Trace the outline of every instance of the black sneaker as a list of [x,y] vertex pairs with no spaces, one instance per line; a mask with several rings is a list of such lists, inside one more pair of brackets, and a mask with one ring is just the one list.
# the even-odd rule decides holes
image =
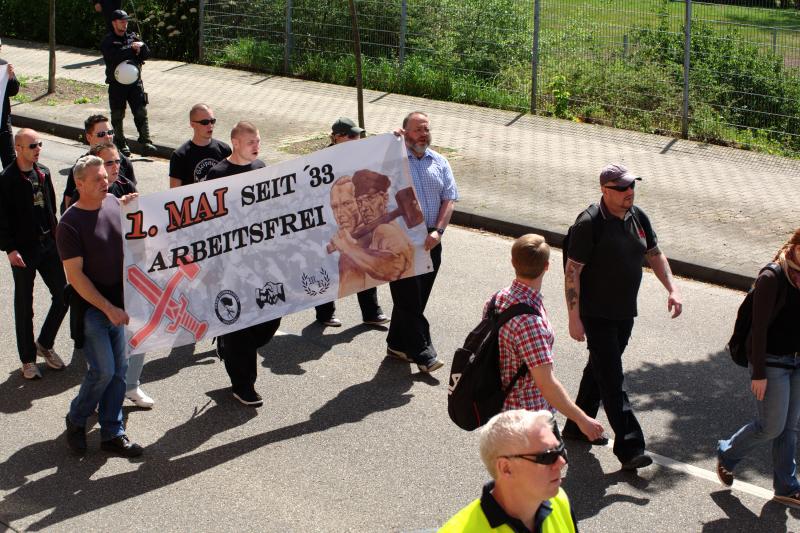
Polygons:
[[610,440],[604,435],[597,439],[590,441],[588,439],[580,430],[576,431],[565,428],[561,434],[565,439],[578,441],[588,443],[595,446],[606,446]]
[[121,153],[127,157],[130,157],[132,153],[130,149],[127,145],[119,149],[120,153]]
[[640,454],[633,457],[622,463],[621,469],[625,471],[634,471],[640,468],[643,468],[651,465],[653,462],[652,458],[646,454]]
[[72,451],[78,454],[82,455],[86,453],[87,447],[85,427],[78,426],[71,422],[68,413],[65,418],[66,424],[66,432],[67,442]]
[[150,142],[141,142],[140,140],[141,145],[141,149],[140,151],[143,156],[153,155],[157,153],[157,148]]
[[244,392],[233,392],[233,396],[241,403],[245,405],[255,407],[259,407],[263,405],[263,400],[261,396],[254,390],[250,391]]
[[143,448],[139,445],[131,442],[127,435],[123,434],[112,439],[101,442],[101,449],[121,456],[130,458],[140,456],[143,452]]

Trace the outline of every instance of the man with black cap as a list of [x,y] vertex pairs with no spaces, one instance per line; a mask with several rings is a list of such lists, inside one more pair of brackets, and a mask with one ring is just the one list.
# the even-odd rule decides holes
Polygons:
[[[0,116],[0,170],[11,164],[15,157],[15,153],[13,137],[10,119],[10,97],[14,96],[19,93],[20,84],[15,75],[13,65],[0,58],[0,65],[6,65],[7,73],[7,79],[4,97],[0,105],[3,108]],[[0,40],[0,50],[2,50],[2,43]]]
[[118,9],[111,14],[112,31],[102,40],[101,49],[106,67],[106,82],[109,86],[109,104],[111,112],[111,122],[115,131],[114,142],[125,156],[129,156],[130,152],[124,135],[123,122],[127,105],[130,105],[136,127],[139,134],[138,142],[142,145],[143,155],[157,151],[150,138],[147,110],[147,98],[140,75],[131,83],[122,83],[117,80],[116,70],[123,63],[129,63],[137,68],[140,74],[144,61],[149,58],[150,51],[146,44],[134,33],[127,30],[130,17],[125,11]]
[[[652,458],[645,453],[645,442],[642,430],[633,412],[623,385],[624,379],[621,357],[630,337],[637,310],[636,301],[642,277],[642,265],[646,261],[668,292],[668,308],[674,319],[682,312],[682,300],[674,281],[666,256],[659,249],[656,235],[646,214],[634,204],[634,187],[640,179],[620,164],[608,164],[600,173],[601,200],[581,213],[569,232],[565,252],[568,258],[565,267],[565,294],[568,308],[570,337],[582,343],[586,339],[589,355],[575,403],[590,417],[596,417],[601,401],[615,434],[614,451],[624,470],[634,470],[652,464]],[[587,440],[573,422],[568,420],[563,431],[564,438]]]
[[[349,177],[346,183],[339,180],[334,184],[331,190],[331,203],[338,225],[352,233],[361,222],[356,205],[352,181]],[[382,325],[389,322],[389,318],[385,315],[378,302],[377,290],[374,286],[356,293],[362,314],[362,319],[365,324],[372,325]],[[329,146],[360,139],[365,130],[357,126],[353,120],[346,117],[340,117],[332,126]],[[315,307],[317,322],[325,326],[339,327],[343,324],[340,319],[335,316],[335,302],[332,301]],[[347,286],[340,281],[340,289]],[[359,273],[357,277],[362,278],[364,273]],[[340,258],[340,272],[342,261]]]

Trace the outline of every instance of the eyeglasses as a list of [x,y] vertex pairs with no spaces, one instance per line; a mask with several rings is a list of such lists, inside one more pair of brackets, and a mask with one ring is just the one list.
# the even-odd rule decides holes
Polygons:
[[121,163],[121,159],[112,159],[110,160],[104,161],[104,165],[108,167],[110,167],[114,165],[120,165]]
[[610,189],[620,192],[623,192],[629,190],[634,190],[636,181],[632,181],[630,184],[617,186],[606,185],[603,187]]
[[109,130],[100,131],[93,134],[97,137],[102,138],[108,136],[110,136],[109,137],[114,135],[114,131],[113,129],[109,129]]
[[200,124],[204,126],[206,126],[210,124],[214,125],[217,121],[216,117],[209,119],[204,119],[197,121],[192,121],[192,122]]
[[538,454],[521,454],[500,456],[507,458],[520,458],[536,464],[547,465],[552,465],[557,462],[558,458],[561,457],[568,463],[567,451],[563,442],[561,442],[557,447]]
[[31,149],[32,150],[37,148],[37,147],[41,148],[43,146],[43,142],[42,141],[38,141],[38,142],[31,143],[27,145],[29,149]]

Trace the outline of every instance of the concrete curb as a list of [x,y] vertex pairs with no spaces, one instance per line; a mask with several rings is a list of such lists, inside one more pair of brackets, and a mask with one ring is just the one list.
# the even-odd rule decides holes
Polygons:
[[[543,235],[550,245],[561,247],[565,234],[551,230],[477,214],[467,210],[457,209],[452,216],[452,223],[476,229],[481,229],[506,236],[517,237],[526,233],[537,233]],[[671,256],[669,261],[674,274],[700,281],[746,291],[752,286],[754,278],[726,271]],[[12,124],[17,127],[26,127],[68,139],[80,140],[84,131],[77,127],[60,124],[28,116],[23,113],[15,113],[11,115]],[[156,143],[157,152],[156,156],[168,159],[176,148]],[[141,146],[138,142],[128,139],[129,145],[133,153],[141,153]]]
[[[466,210],[456,210],[451,219],[453,223],[471,228],[483,230],[515,238],[527,233],[536,233],[544,236],[548,243],[561,249],[565,234],[547,229],[493,218],[473,213]],[[670,257],[669,262],[674,274],[695,280],[745,291],[752,286],[755,278],[718,269],[710,266],[694,263],[680,258]]]

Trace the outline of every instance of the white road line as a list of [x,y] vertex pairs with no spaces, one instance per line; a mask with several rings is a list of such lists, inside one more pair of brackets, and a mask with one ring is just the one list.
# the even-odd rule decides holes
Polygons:
[[[710,481],[721,487],[725,487],[720,482],[715,472],[704,469],[661,455],[652,452],[646,451],[652,458],[655,463],[668,468]],[[735,480],[731,488],[766,500],[770,500],[774,497],[772,491],[743,481]],[[608,448],[613,448],[613,440],[609,438]]]

